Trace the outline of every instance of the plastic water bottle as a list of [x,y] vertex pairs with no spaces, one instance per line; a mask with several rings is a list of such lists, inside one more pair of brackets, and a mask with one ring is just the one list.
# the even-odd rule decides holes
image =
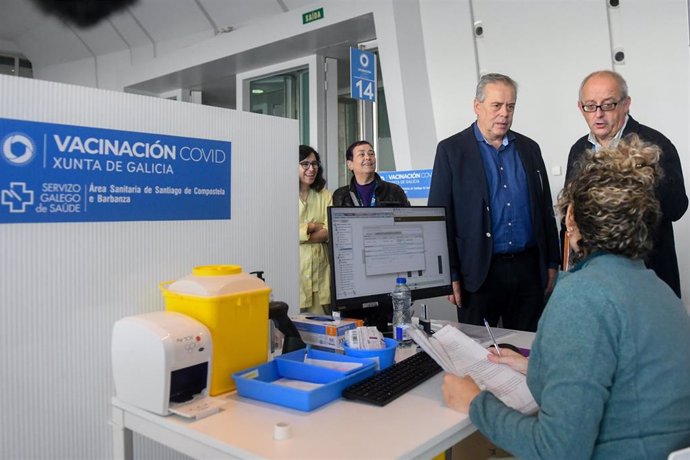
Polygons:
[[412,307],[411,292],[406,283],[406,278],[399,276],[396,280],[396,285],[391,294],[393,309],[393,317],[392,321],[393,329],[393,336],[400,344],[408,345],[413,343],[409,336],[408,329],[411,325]]

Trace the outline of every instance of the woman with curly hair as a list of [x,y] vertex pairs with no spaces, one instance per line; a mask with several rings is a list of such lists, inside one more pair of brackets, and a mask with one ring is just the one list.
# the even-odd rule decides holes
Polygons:
[[480,390],[472,379],[447,375],[444,380],[444,396],[449,406],[469,414],[473,423],[494,443],[522,459],[614,459],[665,459],[670,452],[690,445],[690,317],[674,292],[650,270],[645,268],[643,260],[652,247],[654,230],[660,217],[660,209],[653,186],[659,178],[659,148],[641,141],[635,136],[622,140],[616,148],[587,152],[578,167],[577,176],[561,191],[558,206],[563,214],[577,262],[570,272],[561,275],[540,321],[529,360],[508,350],[502,350],[502,357],[489,353],[489,361],[505,364],[527,374],[527,383],[540,409],[534,414],[526,415],[507,407],[490,392]]

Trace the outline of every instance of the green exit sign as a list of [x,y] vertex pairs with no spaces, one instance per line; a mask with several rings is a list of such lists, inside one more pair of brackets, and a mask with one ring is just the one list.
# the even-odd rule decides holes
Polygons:
[[317,20],[323,19],[324,15],[323,7],[318,9],[302,14],[303,21],[303,25]]

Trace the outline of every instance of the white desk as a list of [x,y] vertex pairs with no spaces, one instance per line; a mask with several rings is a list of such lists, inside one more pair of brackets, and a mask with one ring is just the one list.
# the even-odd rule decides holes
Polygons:
[[[366,404],[339,399],[310,412],[303,412],[240,397],[236,393],[220,396],[226,403],[221,412],[197,421],[188,421],[178,416],[162,417],[121,402],[115,397],[112,401],[112,420],[115,459],[133,459],[132,433],[136,432],[194,458],[298,458],[303,459],[404,458],[431,458],[449,448],[476,430],[466,415],[447,408],[443,402],[441,388],[443,374],[441,373],[382,408]],[[273,428],[278,421],[291,424],[292,438],[280,441],[273,440]],[[528,347],[533,339],[533,334],[519,332],[498,340]]]

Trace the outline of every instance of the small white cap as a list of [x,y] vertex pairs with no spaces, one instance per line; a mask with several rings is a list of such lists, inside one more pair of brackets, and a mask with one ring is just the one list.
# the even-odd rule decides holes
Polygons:
[[289,439],[292,435],[291,426],[287,423],[283,422],[279,422],[275,424],[273,438],[276,440],[282,440]]

